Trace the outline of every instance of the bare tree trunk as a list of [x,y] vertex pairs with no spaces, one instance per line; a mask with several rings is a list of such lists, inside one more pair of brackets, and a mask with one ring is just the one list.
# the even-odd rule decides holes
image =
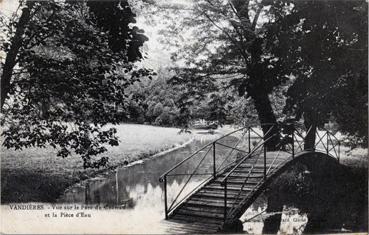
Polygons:
[[[257,69],[261,60],[262,48],[262,40],[258,38],[255,32],[257,21],[263,6],[260,5],[252,22],[249,17],[249,0],[232,0],[231,2],[232,6],[237,13],[240,23],[239,25],[234,25],[242,34],[244,39],[241,41],[239,46],[243,48],[244,53],[242,54],[244,57],[246,68],[249,71],[253,70],[257,71]],[[265,138],[263,139],[271,138],[266,145],[269,150],[275,150],[277,145],[279,142],[279,131],[276,125],[277,123],[268,95],[262,83],[263,78],[260,78],[258,73],[254,73],[254,76],[249,76],[249,84],[246,90],[248,94],[253,99],[258,115],[259,120],[261,124],[268,124],[262,126],[263,131]],[[272,127],[271,131],[267,133],[267,131]],[[252,41],[251,45],[247,43]]]
[[13,70],[17,62],[16,63],[17,56],[22,45],[23,37],[24,31],[25,33],[26,26],[30,19],[30,11],[34,4],[34,2],[30,1],[32,2],[27,2],[26,7],[23,8],[22,13],[17,24],[15,34],[11,41],[11,45],[6,57],[3,69],[3,72],[1,76],[1,112],[2,112],[4,104],[10,90],[12,74],[13,74]]
[[[262,125],[262,129],[264,134],[264,139],[272,138],[265,144],[268,150],[268,151],[275,150],[277,145],[279,142],[279,131],[276,125],[277,123],[276,118],[271,105],[269,98],[267,94],[260,91],[260,92],[255,94],[253,91],[251,96],[254,101],[256,112],[257,110],[259,120]],[[269,132],[267,131],[271,128],[272,128]]]

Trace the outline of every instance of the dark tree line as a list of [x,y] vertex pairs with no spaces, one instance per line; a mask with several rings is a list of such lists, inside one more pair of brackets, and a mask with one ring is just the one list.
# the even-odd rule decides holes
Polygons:
[[[129,99],[127,119],[121,121],[126,122],[163,126],[182,127],[188,125],[189,117],[193,120],[204,119],[208,121],[219,121],[224,124],[240,123],[244,121],[244,117],[237,117],[246,104],[251,104],[245,100],[240,103],[237,98],[231,90],[226,90],[216,93],[206,94],[200,99],[194,99],[188,102],[188,116],[181,112],[181,103],[188,94],[183,84],[174,85],[171,80],[171,76],[168,71],[162,72],[158,71],[159,75],[153,79],[136,83],[128,89]],[[250,116],[249,121],[253,120]],[[251,116],[254,114],[251,111]]]

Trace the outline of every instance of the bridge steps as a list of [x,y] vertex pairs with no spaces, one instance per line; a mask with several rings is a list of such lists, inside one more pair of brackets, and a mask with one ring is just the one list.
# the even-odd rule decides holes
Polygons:
[[[200,199],[191,198],[190,200],[183,204],[184,207],[189,206],[195,206],[205,208],[212,208],[210,209],[217,208],[224,208],[224,199],[208,199],[204,198]],[[230,207],[236,204],[236,201],[234,200],[229,199],[227,203],[227,207]]]
[[[237,178],[235,177],[227,180],[227,185],[232,185],[237,184],[237,185],[241,184],[241,185],[245,184],[246,189],[249,185],[251,187],[258,184],[263,178],[263,175],[262,177],[254,178],[248,178],[246,181],[246,178],[240,178],[242,177]],[[214,182],[220,183],[221,180],[217,180]]]
[[[171,218],[190,221],[197,221],[201,219],[206,221],[206,223],[210,222],[218,224],[220,228],[224,220],[224,186],[221,184],[222,180],[227,173],[225,172],[207,184],[191,196],[178,208],[175,211]],[[235,206],[239,205],[241,201],[248,197],[257,184],[259,184],[263,177],[264,169],[257,170],[253,169],[252,170],[250,175],[250,168],[246,173],[243,171],[235,174],[228,178],[227,183],[227,210],[229,210]],[[249,177],[245,183],[246,176],[250,176]],[[242,169],[246,169],[244,166]]]
[[164,222],[168,228],[167,232],[171,234],[200,234],[204,233],[209,234],[217,233],[220,230],[223,219],[212,219],[200,217],[195,217],[197,216],[190,217],[183,215],[176,215],[176,216]]
[[[212,229],[206,230],[206,233],[212,232],[214,228],[218,229],[221,228],[224,222],[224,186],[222,183],[224,178],[233,167],[229,167],[225,172],[221,173],[193,194],[176,209],[175,209],[169,220],[183,221],[186,223],[198,223],[199,226],[213,226]],[[227,179],[227,211],[234,207],[239,205],[243,200],[249,197],[264,178],[264,160],[262,157],[256,160],[252,158],[239,165]],[[274,160],[275,154],[268,154],[266,158],[266,166],[268,170],[271,163],[276,164],[282,162],[286,159],[282,157],[279,161]],[[197,229],[192,228],[191,232],[193,232]]]
[[222,219],[214,218],[206,218],[199,216],[192,216],[177,214],[176,214],[172,216],[170,220],[182,221],[192,223],[198,223],[205,224],[208,226],[213,227],[217,226],[217,227],[221,226],[223,222],[223,217]]
[[[227,189],[227,193],[230,194],[235,193],[240,191],[241,187],[240,185],[228,185]],[[218,183],[219,184],[208,185],[207,184],[206,189],[215,190],[222,190],[224,193],[224,186],[223,186]],[[253,187],[249,187],[245,186],[243,189],[243,191],[250,191],[254,188]]]
[[[239,169],[237,168],[232,174],[233,176],[237,174],[244,175],[248,175],[249,173],[249,171],[247,170]],[[264,170],[254,170],[252,171],[253,175],[262,175],[264,174]]]
[[167,228],[167,232],[171,234],[190,234],[209,233],[215,233],[219,230],[219,226],[218,223],[214,224],[212,224],[196,221],[191,221],[183,220],[185,219],[179,217],[179,219],[174,219],[174,218],[169,221],[167,220],[162,222]]
[[212,219],[216,218],[215,219],[223,220],[224,218],[223,212],[220,210],[217,212],[206,210],[192,210],[188,208],[182,208],[178,210],[177,214],[178,214],[186,216],[192,216],[190,217],[196,216],[204,218]]
[[[217,191],[213,190],[215,191],[199,192],[196,194],[197,196],[206,197],[218,197],[223,198],[224,196],[224,191],[219,190]],[[236,192],[232,193],[227,192],[227,197],[231,197],[239,195],[239,193],[240,192]],[[247,195],[252,191],[243,191],[240,195],[243,196]]]

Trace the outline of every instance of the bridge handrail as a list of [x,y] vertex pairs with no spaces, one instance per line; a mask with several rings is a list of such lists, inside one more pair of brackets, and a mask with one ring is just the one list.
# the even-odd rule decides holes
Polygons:
[[[256,161],[260,156],[259,151],[264,150],[264,177],[258,184],[253,187],[252,192],[256,189],[260,183],[266,180],[268,175],[279,167],[278,166],[287,160],[277,163],[276,161],[281,151],[289,153],[294,159],[296,151],[295,144],[297,143],[301,151],[307,151],[304,144],[301,145],[297,137],[301,137],[303,144],[312,129],[311,125],[308,130],[296,128],[294,122],[292,129],[286,129],[282,128],[276,133],[270,133],[275,127],[284,124],[264,123],[260,125],[265,132],[264,126],[271,126],[264,134],[260,135],[250,126],[245,126],[224,135],[205,145],[175,165],[160,176],[159,180],[164,183],[164,190],[165,212],[166,218],[177,208],[195,192],[204,185],[217,177],[221,178],[219,182],[224,188],[224,219],[226,219],[228,214],[236,213],[236,206],[245,200],[246,198],[233,207],[227,212],[227,182],[228,178],[235,172],[238,167],[248,159],[252,161],[256,155]],[[326,154],[339,160],[340,156],[340,145],[341,141],[330,131],[326,127],[318,128],[315,129],[315,141],[312,150],[315,151],[323,146],[326,151]],[[169,207],[167,205],[167,176],[190,175],[186,182]],[[237,158],[223,168],[220,168],[229,156],[225,158],[222,164],[216,170],[216,158],[215,147],[217,144],[232,149],[229,155],[234,151],[241,153],[241,157],[237,155]],[[266,165],[267,160],[266,155],[267,149],[266,145],[271,139],[278,135],[281,137],[279,145],[280,149],[268,168]],[[196,155],[201,155],[202,157],[200,162],[192,173],[180,174],[170,173],[182,165],[187,161]],[[212,175],[203,181],[182,198],[179,198],[188,183],[194,175]],[[200,174],[197,171],[205,158],[207,157],[210,150],[213,150],[213,174],[209,173]],[[235,133],[246,129],[249,130],[242,134],[241,138],[234,147],[218,142],[221,140]],[[245,151],[237,147],[239,143],[246,133],[248,133],[248,143],[249,151]],[[250,148],[251,131],[262,139],[257,143],[253,143],[254,148]],[[256,163],[255,160],[237,196],[237,201]],[[204,156],[199,152],[208,149]],[[336,156],[329,154],[333,150]],[[338,145],[338,153],[335,151]],[[276,151],[275,147],[273,149],[269,151]],[[319,135],[320,131],[325,134]],[[291,148],[291,153],[287,150]],[[300,134],[299,130],[303,131]]]
[[226,174],[220,182],[222,183],[220,184],[224,184],[224,183],[228,178],[236,169],[240,164],[241,164],[248,158],[257,150],[266,143],[273,137],[276,135],[274,134],[273,134],[265,140],[261,142],[258,146],[254,147],[252,151],[241,159],[230,171]]
[[175,165],[170,169],[168,170],[160,176],[159,180],[162,182],[164,177],[177,168],[185,162],[192,158],[193,157],[201,151],[217,142],[218,141],[228,136],[237,132],[245,129],[250,127],[243,127],[241,128],[240,128],[227,134],[222,136],[215,140],[207,144],[201,148],[196,151],[188,157],[184,159],[180,162]]
[[182,161],[178,163],[170,169],[168,170],[159,177],[159,180],[162,181],[164,177],[177,168],[185,162],[197,154],[211,145],[213,143],[209,143],[207,144],[202,147],[186,158],[182,160]]
[[327,133],[331,135],[329,136],[333,136],[336,141],[340,143],[342,141],[338,139],[335,135],[336,134],[334,134],[329,130],[326,128],[322,128],[322,130],[327,132]]

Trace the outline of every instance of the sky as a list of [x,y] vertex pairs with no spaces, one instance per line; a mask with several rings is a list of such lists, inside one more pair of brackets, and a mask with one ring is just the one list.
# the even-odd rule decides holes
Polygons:
[[18,5],[18,0],[0,0],[0,10],[2,14],[9,15],[15,11]]
[[[0,14],[9,17],[15,12],[19,4],[18,5],[18,0],[0,0]],[[2,51],[0,51],[0,60],[4,60],[5,58],[5,53]],[[2,36],[2,32],[0,32],[0,37]]]
[[[172,51],[168,50],[168,47],[160,40],[161,36],[159,32],[168,25],[163,24],[162,14],[156,14],[148,13],[149,17],[144,16],[146,12],[142,13],[139,8],[136,12],[137,16],[137,21],[136,25],[145,31],[145,35],[150,39],[144,44],[143,50],[147,53],[148,58],[143,62],[145,66],[156,70],[162,67],[166,67],[174,64],[170,58]],[[182,7],[191,5],[192,0],[154,0],[155,4],[159,5],[163,7],[171,5],[176,5]],[[134,0],[129,0],[133,6],[136,2],[146,1],[145,0]],[[148,3],[152,0],[146,0]]]

